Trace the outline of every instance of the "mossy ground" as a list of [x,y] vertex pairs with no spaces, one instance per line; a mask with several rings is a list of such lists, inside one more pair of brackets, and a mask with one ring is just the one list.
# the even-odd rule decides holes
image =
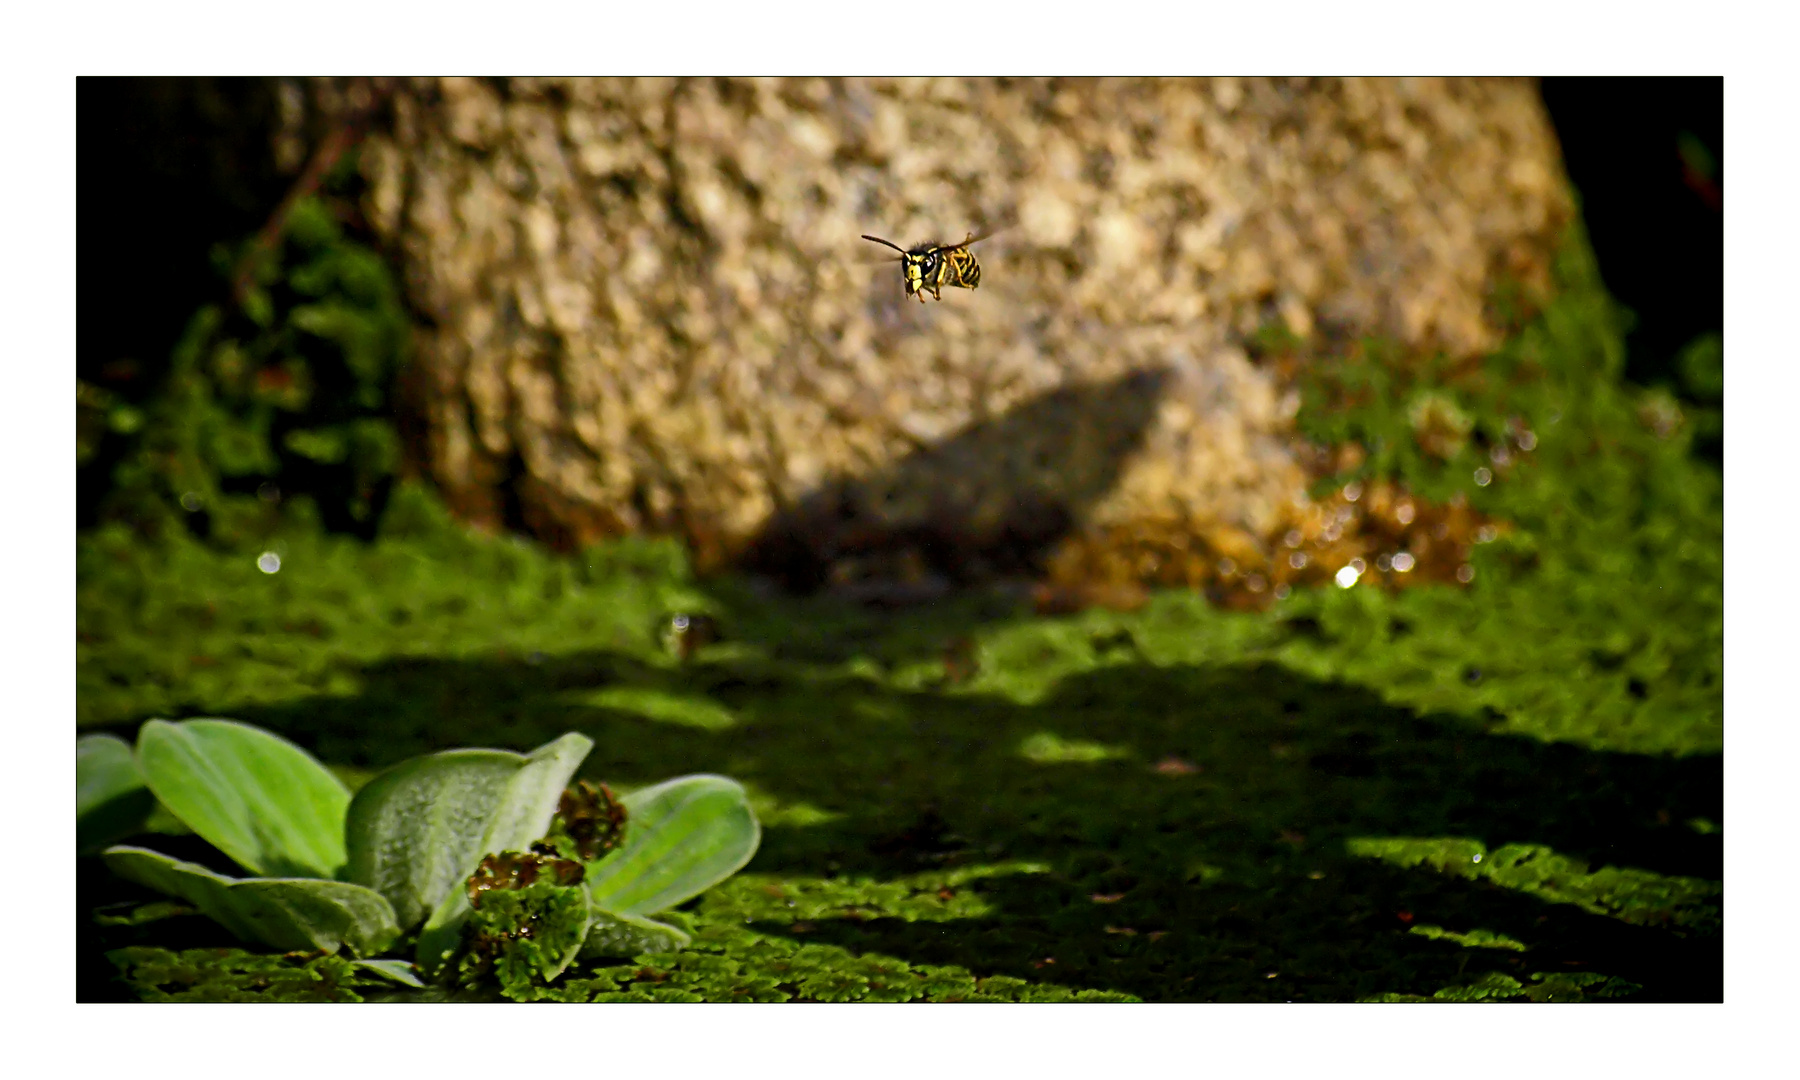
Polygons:
[[[82,728],[130,731],[147,716],[225,715],[280,731],[355,780],[413,754],[469,744],[525,749],[577,729],[597,742],[582,775],[622,789],[700,770],[738,777],[755,793],[765,843],[747,870],[689,905],[693,947],[613,965],[579,964],[542,996],[568,1000],[850,1001],[1067,1000],[1228,1001],[1722,999],[1722,497],[1719,473],[1693,456],[1680,415],[1620,382],[1619,320],[1574,248],[1561,299],[1478,370],[1442,381],[1476,423],[1468,448],[1444,461],[1410,442],[1404,385],[1353,358],[1315,374],[1302,423],[1320,439],[1369,446],[1361,476],[1398,479],[1426,498],[1465,497],[1514,530],[1476,550],[1469,586],[1300,590],[1265,612],[1221,611],[1190,591],[1160,591],[1142,610],[1044,618],[1000,587],[901,612],[873,612],[834,598],[775,598],[739,579],[695,580],[673,545],[633,540],[558,559],[524,543],[462,533],[421,489],[398,491],[373,543],[301,528],[279,541],[280,572],[259,571],[257,554],[105,530],[82,537],[78,553],[78,707]],[[117,954],[132,979],[110,983],[109,947],[231,945],[194,916],[85,930],[84,998],[243,982],[181,969],[174,953]],[[1484,428],[1519,421],[1536,435],[1529,458],[1474,484]],[[714,614],[723,636],[681,661],[659,642],[659,619],[676,610]],[[84,865],[83,909],[133,894]],[[363,997],[421,992],[358,986]]]

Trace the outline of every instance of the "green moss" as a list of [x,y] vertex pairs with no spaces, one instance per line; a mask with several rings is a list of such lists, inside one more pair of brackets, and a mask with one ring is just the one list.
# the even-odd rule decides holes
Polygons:
[[1506,974],[1492,973],[1472,984],[1441,990],[1432,996],[1437,1001],[1465,1002],[1503,1000],[1518,996],[1522,993],[1523,987],[1519,981]]
[[1572,1002],[1590,999],[1608,999],[1628,997],[1643,988],[1627,980],[1591,973],[1534,973],[1531,977],[1534,984],[1524,988],[1524,995],[1528,1000],[1540,1002]]
[[688,952],[635,956],[631,964],[572,972],[552,987],[536,987],[514,996],[521,1000],[551,1000],[571,1002],[686,1000],[757,1002],[792,1001],[830,1002],[1091,1001],[1136,1001],[1131,995],[1079,989],[1004,975],[982,978],[962,967],[914,964],[877,953],[858,954],[841,947],[805,944],[750,932],[715,931]]
[[294,954],[264,955],[226,948],[173,951],[151,947],[129,947],[107,953],[122,978],[146,1002],[356,1002],[364,999],[357,991],[388,987],[391,983],[345,957]]
[[[344,536],[295,529],[270,541],[282,560],[276,574],[259,569],[256,553],[219,553],[180,535],[155,546],[120,526],[86,536],[78,548],[78,721],[85,726],[198,711],[237,716],[257,706],[308,699],[347,700],[363,696],[377,670],[401,677],[414,659],[477,657],[514,670],[532,684],[530,708],[583,712],[582,706],[562,700],[567,691],[605,680],[614,664],[625,664],[638,679],[654,678],[667,662],[653,646],[652,627],[659,612],[689,600],[696,591],[686,577],[663,574],[658,544],[635,544],[598,552],[592,561],[550,559],[523,544],[478,539],[455,529],[423,490],[408,486],[397,492],[381,538],[369,545]],[[570,641],[616,651],[619,657],[589,674],[540,663],[547,656],[565,654]],[[401,740],[379,758],[382,765],[442,744],[420,732],[389,732]],[[336,763],[371,764],[369,755],[337,743],[323,755]],[[419,715],[453,699],[409,693],[407,712]],[[477,730],[469,742],[492,741],[492,735]]]
[[[231,302],[206,305],[191,318],[156,394],[143,411],[125,409],[98,388],[83,386],[78,406],[87,429],[110,431],[117,461],[100,504],[103,518],[129,524],[139,533],[178,532],[202,538],[219,550],[242,550],[299,523],[322,520],[333,529],[368,534],[380,516],[399,463],[399,440],[385,413],[391,385],[405,358],[411,330],[398,288],[378,253],[345,232],[331,202],[341,191],[296,201],[273,258],[261,259]],[[222,247],[214,253],[221,279],[234,278],[237,255]],[[94,458],[100,435],[84,438],[81,460]]]
[[1643,988],[1629,981],[1592,973],[1537,973],[1530,974],[1529,986],[1508,975],[1490,974],[1473,983],[1443,988],[1430,995],[1385,994],[1362,999],[1371,1002],[1481,1002],[1524,1001],[1550,1003],[1572,1003],[1595,999],[1627,998]]
[[[277,731],[353,776],[428,751],[475,744],[528,749],[573,728],[597,742],[582,773],[622,791],[687,772],[717,772],[744,780],[767,829],[748,870],[686,907],[694,942],[680,953],[574,965],[554,984],[516,988],[516,996],[550,1000],[963,1000],[1348,1001],[1377,998],[1719,1000],[1722,856],[1722,498],[1719,474],[1691,453],[1691,426],[1660,430],[1621,381],[1618,319],[1577,245],[1566,260],[1562,297],[1487,364],[1460,372],[1352,357],[1308,375],[1301,425],[1321,441],[1361,440],[1370,454],[1354,476],[1394,478],[1434,501],[1460,496],[1512,527],[1476,549],[1470,586],[1300,591],[1265,613],[1224,612],[1179,589],[1156,594],[1142,610],[1038,618],[1006,592],[972,593],[891,615],[832,598],[770,599],[736,578],[696,581],[674,544],[631,540],[563,559],[517,542],[464,533],[422,489],[399,488],[371,543],[293,525],[270,537],[281,571],[176,535],[156,544],[116,527],[78,539],[78,718],[129,735],[146,716],[230,715]],[[1408,405],[1435,380],[1469,424],[1466,444],[1421,449]],[[708,612],[722,639],[674,650],[663,640],[671,612]],[[96,949],[149,942],[184,919],[94,928]],[[142,898],[98,892],[90,906]]]
[[1020,745],[1019,752],[1026,760],[1041,764],[1091,763],[1127,755],[1124,751],[1096,742],[1064,739],[1051,732],[1036,732],[1026,737]]
[[1424,924],[1412,926],[1410,932],[1430,939],[1448,941],[1465,947],[1502,949],[1514,951],[1525,951],[1527,947],[1522,943],[1512,938],[1486,930],[1478,929],[1465,933],[1457,933],[1435,925]]
[[731,726],[735,721],[730,711],[703,695],[674,693],[653,687],[638,686],[634,687],[604,687],[597,690],[582,690],[571,693],[566,700],[573,705],[615,710],[655,722],[690,726],[706,730],[715,730]]
[[584,939],[589,913],[586,897],[580,885],[563,886],[544,879],[522,887],[491,889],[481,894],[481,903],[472,909],[464,933],[470,945],[459,965],[460,982],[471,986],[491,975],[510,997],[524,988],[552,980],[563,971],[569,959]]
[[1466,840],[1372,839],[1357,838],[1349,842],[1350,853],[1378,858],[1400,866],[1428,866],[1445,873],[1490,881],[1500,886],[1532,893],[1548,901],[1573,904],[1593,913],[1607,915],[1630,923],[1714,932],[1719,930],[1721,883],[1688,877],[1667,876],[1632,868],[1606,867],[1590,873],[1585,863],[1539,845],[1510,844],[1490,853],[1479,842]]
[[970,884],[1007,875],[1041,873],[1048,869],[1044,864],[1012,862],[909,875],[885,882],[861,875],[843,879],[797,880],[748,873],[738,875],[708,894],[708,910],[720,917],[764,918],[781,923],[834,918],[892,918],[908,921],[945,921],[980,917],[991,912],[987,903]]

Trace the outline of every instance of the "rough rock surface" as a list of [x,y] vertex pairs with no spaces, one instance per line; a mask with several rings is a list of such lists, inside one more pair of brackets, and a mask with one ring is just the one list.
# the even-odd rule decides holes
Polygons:
[[[1375,333],[1411,349],[1475,355],[1498,339],[1487,302],[1503,281],[1542,294],[1552,251],[1573,211],[1553,134],[1532,82],[1523,80],[443,80],[397,83],[390,120],[363,150],[371,220],[402,255],[410,299],[423,318],[410,387],[423,465],[465,516],[572,546],[621,531],[675,531],[690,539],[703,563],[747,556],[803,582],[1030,568],[1062,536],[1153,519],[1263,542],[1304,508],[1306,475],[1292,447],[1293,398],[1249,358],[1244,343],[1274,323],[1314,345]],[[1011,226],[977,245],[982,286],[921,305],[902,297],[900,271],[862,232],[901,242],[955,241],[989,223]]]

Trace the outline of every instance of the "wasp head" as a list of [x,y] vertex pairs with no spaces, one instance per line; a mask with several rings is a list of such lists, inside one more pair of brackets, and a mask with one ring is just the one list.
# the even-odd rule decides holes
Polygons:
[[922,256],[909,254],[903,259],[903,273],[905,280],[905,290],[908,295],[918,292],[923,286],[930,273],[935,270],[937,257],[934,253]]
[[940,300],[939,289],[945,284],[946,250],[942,245],[922,244],[911,249],[904,249],[887,240],[865,234],[863,238],[889,247],[899,253],[899,260],[902,264],[904,290],[907,297],[917,297],[922,304],[927,291]]

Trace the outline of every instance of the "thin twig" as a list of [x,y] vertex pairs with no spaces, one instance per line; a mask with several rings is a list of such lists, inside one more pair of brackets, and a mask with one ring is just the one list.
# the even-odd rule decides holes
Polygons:
[[359,143],[386,96],[386,87],[371,87],[370,102],[328,133],[315,149],[303,170],[239,259],[232,278],[232,295],[241,306],[245,302],[253,274],[260,263],[273,249],[285,230],[294,207],[303,199],[313,194],[342,157]]

